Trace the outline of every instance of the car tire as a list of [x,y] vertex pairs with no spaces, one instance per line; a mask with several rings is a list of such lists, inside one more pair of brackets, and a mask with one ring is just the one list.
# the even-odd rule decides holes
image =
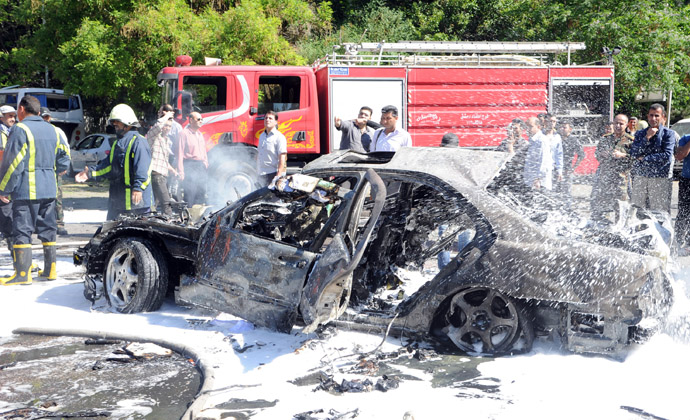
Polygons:
[[466,353],[488,356],[496,356],[530,351],[534,338],[534,332],[531,319],[526,308],[508,296],[496,290],[483,286],[472,286],[459,291],[449,299],[440,311],[442,330],[458,349]]
[[117,241],[112,248],[108,257],[104,278],[104,289],[107,300],[119,313],[134,313],[154,311],[160,308],[167,292],[168,280],[168,273],[166,261],[161,252],[150,242],[144,239],[136,238],[125,238]]

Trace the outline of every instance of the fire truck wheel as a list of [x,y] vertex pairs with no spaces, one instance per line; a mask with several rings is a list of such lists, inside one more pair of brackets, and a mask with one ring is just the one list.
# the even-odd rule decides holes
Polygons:
[[209,197],[215,197],[218,205],[225,205],[226,202],[233,202],[259,188],[258,176],[255,168],[247,163],[243,162],[224,162],[213,170],[210,177],[211,183],[211,188]]

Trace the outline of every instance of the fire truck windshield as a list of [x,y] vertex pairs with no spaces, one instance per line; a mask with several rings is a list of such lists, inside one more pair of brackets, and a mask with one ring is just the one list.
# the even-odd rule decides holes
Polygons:
[[177,108],[177,79],[164,79],[159,82],[159,84],[162,88],[162,104],[171,104],[175,108]]

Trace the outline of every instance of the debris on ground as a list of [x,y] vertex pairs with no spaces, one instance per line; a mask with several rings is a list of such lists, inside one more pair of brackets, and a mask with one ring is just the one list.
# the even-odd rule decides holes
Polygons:
[[424,361],[437,360],[441,359],[437,352],[431,349],[417,349],[414,354],[414,358],[420,361]]
[[148,360],[157,357],[168,357],[172,355],[172,350],[157,345],[152,343],[140,343],[134,342],[126,345],[123,349],[126,353],[132,357],[140,359],[144,359]]
[[59,418],[63,419],[72,418],[106,418],[110,417],[111,413],[106,411],[86,411],[69,413],[71,412],[54,412],[46,410],[31,408],[20,408],[4,412],[0,412],[0,418],[5,419],[13,419],[30,420],[52,418]]
[[90,339],[85,340],[84,344],[89,345],[114,345],[119,344],[122,342],[119,340],[115,340],[98,338],[96,339],[88,338]]
[[396,389],[399,387],[400,379],[397,377],[388,377],[387,375],[383,375],[381,379],[376,382],[375,389],[384,392],[386,392],[391,389]]
[[338,412],[337,410],[331,409],[327,412],[323,409],[319,409],[296,414],[293,416],[293,420],[341,420],[357,418],[360,413],[358,408],[354,410],[342,413]]

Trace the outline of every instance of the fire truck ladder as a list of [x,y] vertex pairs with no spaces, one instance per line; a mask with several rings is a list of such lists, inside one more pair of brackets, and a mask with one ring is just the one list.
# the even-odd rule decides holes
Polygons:
[[[585,44],[580,42],[445,42],[423,41],[388,43],[384,42],[377,43],[348,43],[334,46],[333,53],[326,58],[327,64],[362,65],[452,65],[535,66],[544,65],[544,55],[551,54],[567,53],[567,66],[571,61],[571,52],[586,49]],[[344,54],[337,54],[336,50],[344,49]],[[384,53],[395,53],[391,55],[384,55]]]

